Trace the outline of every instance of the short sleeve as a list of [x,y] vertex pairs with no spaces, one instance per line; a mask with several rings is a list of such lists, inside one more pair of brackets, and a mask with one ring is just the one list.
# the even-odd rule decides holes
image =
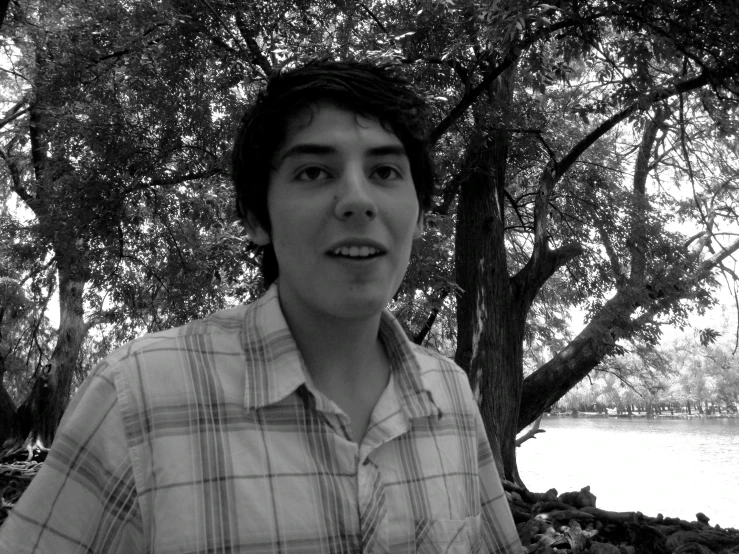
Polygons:
[[523,550],[501,482],[479,410],[476,409],[476,421],[478,445],[478,466],[480,482],[481,507],[482,523],[481,528],[486,551],[492,554],[520,554]]
[[65,414],[45,462],[0,529],[0,554],[10,554],[126,553],[144,552],[141,516],[112,367],[104,361],[90,374]]

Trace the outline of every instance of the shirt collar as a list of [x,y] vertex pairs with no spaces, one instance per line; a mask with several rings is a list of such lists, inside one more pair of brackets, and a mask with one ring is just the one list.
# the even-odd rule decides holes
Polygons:
[[[256,409],[278,402],[309,381],[302,356],[293,338],[279,304],[278,288],[275,282],[266,293],[246,309],[242,338],[242,347],[245,353],[246,371],[246,383],[243,403],[247,409]],[[381,315],[380,336],[389,358],[395,382],[403,408],[410,419],[433,416],[440,417],[442,413],[434,402],[431,392],[425,388],[421,376],[421,367],[414,351],[414,347],[397,321],[387,309]]]

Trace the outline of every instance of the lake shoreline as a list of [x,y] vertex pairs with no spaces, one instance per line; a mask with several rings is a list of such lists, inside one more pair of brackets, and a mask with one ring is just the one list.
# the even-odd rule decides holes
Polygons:
[[631,414],[625,413],[621,414],[611,413],[581,412],[560,412],[548,414],[544,414],[545,417],[564,418],[607,418],[630,419],[653,419],[657,420],[664,419],[670,420],[693,419],[739,419],[739,414],[712,414],[708,415],[704,414],[693,414],[677,413],[672,415],[668,414],[656,414],[648,415],[644,412],[634,412]]
[[565,554],[669,554],[734,554],[739,552],[739,529],[709,525],[709,518],[700,512],[696,514],[696,521],[690,522],[680,518],[666,517],[659,513],[656,517],[645,516],[642,512],[613,512],[596,507],[596,497],[590,491],[590,487],[586,487],[577,492],[569,492],[558,495],[556,489],[551,489],[545,493],[534,493],[504,479],[503,486],[522,544],[528,554],[551,554],[558,552]]
[[660,513],[691,521],[699,511],[711,518],[710,525],[719,524],[723,527],[739,528],[735,498],[739,498],[739,474],[735,461],[739,459],[739,418],[680,414],[649,418],[635,413],[631,418],[585,412],[573,417],[568,413],[543,417],[539,427],[544,432],[523,443],[516,453],[518,472],[528,490],[541,492],[553,486],[560,491],[578,490],[585,485],[590,485],[600,504],[610,510],[626,512],[637,509],[645,514],[656,516]]

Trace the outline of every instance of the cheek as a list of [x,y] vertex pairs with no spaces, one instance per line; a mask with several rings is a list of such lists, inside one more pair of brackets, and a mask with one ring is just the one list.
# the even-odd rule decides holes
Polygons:
[[313,227],[314,218],[311,217],[306,205],[298,203],[287,203],[283,201],[270,206],[270,217],[272,229],[272,239],[277,251],[292,251],[295,255],[301,253],[306,247],[314,242],[315,234]]
[[417,238],[418,234],[419,220],[419,207],[414,195],[413,198],[402,202],[398,202],[392,205],[390,215],[392,219],[394,228],[397,234],[403,238]]

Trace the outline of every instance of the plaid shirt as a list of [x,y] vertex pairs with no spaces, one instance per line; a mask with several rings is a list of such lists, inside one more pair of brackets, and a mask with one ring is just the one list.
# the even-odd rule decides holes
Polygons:
[[0,531],[0,552],[10,554],[27,552],[62,553],[329,553],[482,552],[521,553],[521,547],[466,375],[449,360],[411,343],[388,311],[382,314],[380,335],[391,363],[391,379],[375,408],[365,437],[359,446],[350,439],[348,417],[332,402],[313,387],[279,306],[276,286],[251,305],[220,312],[185,326],[143,337],[114,352],[93,370],[65,415],[46,462]]

